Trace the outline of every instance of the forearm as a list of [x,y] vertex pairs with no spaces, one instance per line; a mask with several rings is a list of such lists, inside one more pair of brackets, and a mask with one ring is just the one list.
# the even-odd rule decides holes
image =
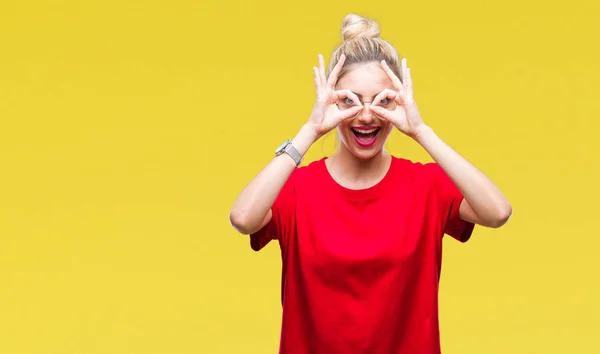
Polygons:
[[426,127],[414,138],[430,155],[454,183],[461,192],[479,221],[484,225],[491,226],[496,226],[501,225],[508,220],[512,213],[512,208],[508,200],[493,182],[473,165],[464,158],[443,141],[430,127]]
[[[246,187],[242,191],[238,196],[230,212],[230,220],[233,226],[242,233],[247,234],[257,231],[273,205],[283,187],[296,167],[292,158],[285,153],[272,159]],[[303,126],[291,142],[301,155],[304,156],[317,137],[308,126]]]

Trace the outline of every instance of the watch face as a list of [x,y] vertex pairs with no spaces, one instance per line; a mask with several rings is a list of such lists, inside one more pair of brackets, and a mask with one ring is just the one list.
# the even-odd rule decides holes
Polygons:
[[276,149],[275,153],[278,154],[279,154],[284,151],[285,147],[289,144],[289,140],[284,142]]

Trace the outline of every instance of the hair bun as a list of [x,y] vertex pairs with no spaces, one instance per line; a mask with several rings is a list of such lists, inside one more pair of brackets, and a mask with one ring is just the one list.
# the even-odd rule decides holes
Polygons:
[[363,37],[370,38],[376,38],[380,37],[380,27],[378,23],[370,19],[361,16],[356,14],[349,14],[343,19],[342,26],[341,35],[344,42],[357,38]]

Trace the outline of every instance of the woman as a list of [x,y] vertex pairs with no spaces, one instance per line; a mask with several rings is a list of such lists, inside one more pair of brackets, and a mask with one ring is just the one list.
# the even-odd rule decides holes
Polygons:
[[[273,159],[244,189],[235,202],[230,213],[231,224],[241,233],[250,235],[251,248],[258,251],[273,239],[279,242],[282,254],[282,294],[283,314],[280,353],[338,353],[427,354],[440,353],[438,313],[438,284],[441,266],[442,235],[447,234],[464,243],[470,238],[475,224],[495,228],[502,226],[512,214],[511,204],[491,181],[440,139],[432,128],[424,123],[414,100],[410,71],[404,59],[400,61],[394,48],[381,38],[378,23],[351,13],[343,20],[342,28],[343,44],[334,52],[326,74],[323,56],[319,55],[319,67],[313,69],[317,96],[310,118],[294,138],[281,146]],[[436,162],[423,164],[392,156],[382,149],[392,129],[397,129],[421,145]],[[338,150],[333,156],[298,167],[303,156],[313,143],[335,127],[341,140]]]

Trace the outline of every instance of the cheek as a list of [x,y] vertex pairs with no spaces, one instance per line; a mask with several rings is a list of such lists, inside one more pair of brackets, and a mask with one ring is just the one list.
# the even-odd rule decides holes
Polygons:
[[390,134],[394,127],[392,123],[385,121],[384,122],[382,125],[383,126],[384,132],[386,136]]
[[350,125],[350,121],[346,121],[341,123],[337,126],[337,129],[338,135],[345,137],[349,135],[350,134],[350,130],[349,125]]
[[349,126],[351,121],[349,120],[345,120],[338,124],[338,129],[348,129],[348,125]]

